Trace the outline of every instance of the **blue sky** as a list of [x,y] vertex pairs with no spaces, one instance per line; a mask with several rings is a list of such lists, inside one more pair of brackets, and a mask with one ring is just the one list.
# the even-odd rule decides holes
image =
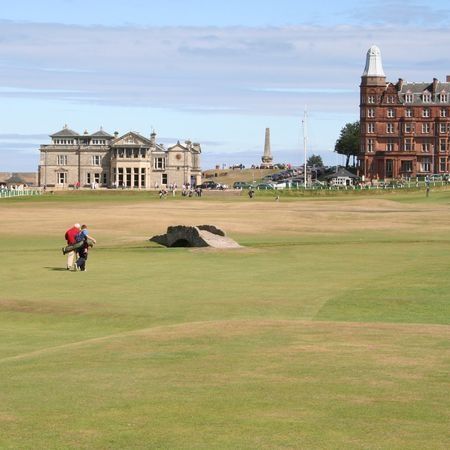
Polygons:
[[308,112],[308,148],[331,164],[341,161],[332,151],[342,125],[358,119],[358,88],[367,50],[373,43],[380,47],[388,80],[431,81],[434,76],[443,81],[450,70],[449,44],[450,6],[448,1],[334,1],[310,2],[282,0],[237,1],[167,0],[163,2],[136,0],[120,1],[72,0],[0,1],[0,171],[36,171],[39,144],[48,143],[48,134],[59,130],[66,122],[73,130],[94,132],[101,126],[109,132],[135,130],[147,136],[154,127],[161,142],[169,146],[179,140],[191,139],[202,143],[204,168],[223,163],[258,163],[262,154],[265,127],[271,127],[272,149],[275,160],[299,164],[302,158],[301,119],[306,104]]

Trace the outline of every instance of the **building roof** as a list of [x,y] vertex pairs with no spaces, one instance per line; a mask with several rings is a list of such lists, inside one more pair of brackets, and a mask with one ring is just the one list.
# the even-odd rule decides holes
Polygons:
[[382,65],[381,50],[376,46],[374,45],[370,47],[367,53],[366,59],[366,63],[364,71],[362,76],[377,77],[385,77],[385,74]]
[[337,170],[333,171],[335,172],[329,173],[327,174],[322,177],[321,178],[325,180],[329,180],[334,178],[343,177],[350,178],[354,179],[358,177],[346,169],[346,168],[338,166]]
[[50,135],[50,137],[73,137],[80,136],[78,133],[70,129],[69,129],[67,125],[65,125],[62,130]]
[[[403,99],[406,94],[413,94],[413,101],[407,103],[418,104],[431,104],[429,103],[450,104],[450,82],[440,82],[436,80],[431,83],[424,82],[414,83],[408,83],[406,82],[402,83],[401,89],[398,93],[400,98]],[[432,95],[431,99],[431,103],[430,101],[424,102],[422,96],[422,94],[426,92]],[[441,102],[439,95],[444,92],[449,95],[446,102]],[[433,96],[433,95],[437,95],[437,98]]]
[[92,137],[99,137],[112,138],[114,137],[110,134],[106,132],[101,128],[100,129],[100,130],[90,135]]

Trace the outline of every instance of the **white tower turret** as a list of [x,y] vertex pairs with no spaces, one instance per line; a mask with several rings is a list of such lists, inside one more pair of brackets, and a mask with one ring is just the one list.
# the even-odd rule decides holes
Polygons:
[[376,46],[374,45],[370,47],[367,53],[366,59],[366,63],[364,71],[362,76],[385,77],[385,74],[382,65],[381,50]]

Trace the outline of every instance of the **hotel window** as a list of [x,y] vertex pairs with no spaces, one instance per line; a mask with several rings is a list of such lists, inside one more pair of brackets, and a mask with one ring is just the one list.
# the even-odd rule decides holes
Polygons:
[[441,103],[445,103],[448,102],[448,94],[444,93],[441,93],[440,96],[440,101]]
[[167,185],[168,183],[168,178],[167,174],[162,174],[161,181],[161,182],[163,185]]
[[57,164],[60,165],[67,165],[68,157],[67,155],[57,155]]
[[368,123],[367,126],[367,133],[374,133],[375,128],[374,123]]
[[441,158],[439,159],[440,163],[440,172],[446,172],[446,158]]
[[439,142],[439,146],[440,152],[446,152],[447,148],[446,143],[446,139],[441,139]]
[[422,167],[422,172],[430,172],[431,166],[429,158],[423,158],[421,165]]
[[[163,157],[158,157],[154,159],[154,169],[159,170],[164,170],[165,168],[165,158]],[[162,183],[165,184],[167,183]]]
[[386,151],[388,152],[392,152],[394,149],[394,143],[392,142],[388,142],[386,145]]
[[394,110],[395,109],[389,108],[387,111],[387,117],[389,118],[393,118],[395,117]]
[[407,108],[405,111],[405,117],[409,118],[413,117],[413,112],[411,108]]
[[431,101],[431,94],[429,93],[424,93],[422,96],[422,101],[425,103],[430,103]]
[[367,103],[372,104],[376,103],[375,102],[375,96],[371,95],[370,94],[367,98]]
[[430,133],[430,124],[428,123],[423,123],[422,126],[422,133],[425,134]]
[[440,109],[440,117],[447,117],[447,110],[445,108],[441,108],[443,109]]
[[101,156],[99,155],[93,155],[92,158],[92,165],[100,166],[101,164]]
[[423,158],[421,164],[422,168],[422,172],[429,172],[431,168],[430,159],[431,158]]
[[393,160],[388,159],[387,161],[386,159],[386,174],[388,177],[392,176],[393,168]]
[[367,111],[367,117],[370,118],[374,118],[375,116],[375,110],[373,108],[369,108]]
[[390,123],[386,124],[386,133],[394,133],[394,124]]
[[367,151],[369,152],[373,152],[374,150],[374,140],[372,139],[368,139],[367,144]]
[[422,143],[422,152],[428,153],[429,151],[430,153],[430,143]]
[[67,173],[65,172],[60,172],[56,174],[58,175],[57,176],[58,184],[67,184]]
[[405,139],[404,144],[404,151],[408,151],[409,152],[413,150],[412,145],[412,139]]
[[401,171],[404,172],[412,172],[412,161],[401,161]]
[[407,133],[411,133],[412,131],[412,124],[410,123],[405,123],[404,126],[404,132]]
[[387,96],[386,99],[386,103],[390,104],[394,104],[395,102],[395,96],[389,95],[391,96]]
[[413,94],[409,93],[405,94],[405,102],[408,103],[412,103],[413,101]]
[[447,125],[444,123],[440,123],[439,126],[439,132],[442,133],[446,133],[447,129]]
[[430,109],[428,108],[424,108],[422,111],[422,117],[430,117]]

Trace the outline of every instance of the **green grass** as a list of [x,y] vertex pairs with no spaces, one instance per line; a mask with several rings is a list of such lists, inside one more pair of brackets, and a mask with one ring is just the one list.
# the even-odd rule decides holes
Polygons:
[[[129,246],[113,241],[92,250],[86,273],[66,272],[58,235],[37,239],[0,232],[0,251],[3,256],[0,278],[0,449],[91,449],[122,448],[269,449],[277,448],[360,449],[447,449],[450,443],[449,358],[450,317],[449,236],[430,222],[427,236],[395,231],[318,235],[243,235],[236,238],[247,247],[237,251],[195,251],[187,249],[164,249],[143,241]],[[98,201],[97,192],[83,196],[55,196],[51,207],[57,212],[69,202]],[[438,208],[447,208],[450,194],[443,192],[428,199]],[[398,202],[422,205],[425,200],[416,194],[397,196]],[[19,201],[3,209],[0,213],[27,208],[28,203]],[[145,197],[125,195],[128,202],[142,201]],[[111,208],[123,201],[122,196],[111,202]]]

